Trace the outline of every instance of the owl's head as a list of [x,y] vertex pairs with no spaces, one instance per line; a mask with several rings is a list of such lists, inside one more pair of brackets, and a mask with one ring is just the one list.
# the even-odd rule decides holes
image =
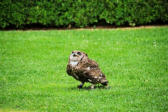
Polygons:
[[72,52],[69,59],[71,60],[69,61],[78,61],[76,62],[83,60],[83,59],[88,57],[86,53],[80,51],[74,50],[76,51],[72,51]]

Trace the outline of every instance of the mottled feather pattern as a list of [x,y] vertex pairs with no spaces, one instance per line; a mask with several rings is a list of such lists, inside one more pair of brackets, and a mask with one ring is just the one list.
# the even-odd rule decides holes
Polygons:
[[83,85],[86,82],[91,82],[89,83],[96,84],[101,83],[102,85],[106,85],[108,84],[108,80],[107,82],[105,75],[103,74],[98,66],[98,64],[94,61],[88,58],[87,54],[83,52],[77,51],[73,51],[71,55],[70,56],[69,61],[67,67],[67,71],[68,75],[72,76],[73,77],[77,80],[79,80]]

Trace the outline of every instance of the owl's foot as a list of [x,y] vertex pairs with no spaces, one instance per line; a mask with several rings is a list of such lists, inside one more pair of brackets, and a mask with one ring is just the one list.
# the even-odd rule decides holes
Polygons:
[[80,89],[84,86],[81,85],[76,86]]
[[94,89],[94,86],[96,85],[92,84],[90,88],[93,89]]
[[84,83],[82,83],[76,87],[80,88],[79,89],[83,87]]

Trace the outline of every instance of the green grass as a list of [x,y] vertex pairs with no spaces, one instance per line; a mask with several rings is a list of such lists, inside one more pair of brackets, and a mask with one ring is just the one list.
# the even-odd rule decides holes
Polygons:
[[[75,30],[71,30],[29,31],[1,31],[0,34],[0,111],[23,111],[52,112],[110,112],[108,111],[121,112],[164,112],[168,111],[168,27],[156,27],[158,28],[140,29],[127,29],[129,30],[115,29]],[[78,89],[76,88],[79,82],[66,74],[66,67],[68,60],[68,58],[72,50],[80,50],[86,52],[90,58],[97,62],[109,81],[110,89],[103,89],[97,88],[93,90],[83,89]],[[85,87],[87,87],[91,84],[86,83]]]

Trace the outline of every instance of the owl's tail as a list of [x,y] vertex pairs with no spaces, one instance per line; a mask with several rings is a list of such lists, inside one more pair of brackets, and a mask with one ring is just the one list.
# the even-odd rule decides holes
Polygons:
[[108,81],[105,76],[104,74],[102,78],[101,80],[102,81],[100,81],[103,86],[107,86],[108,85]]
[[107,86],[108,85],[108,81],[106,80],[102,81],[101,80],[101,84],[104,86]]

